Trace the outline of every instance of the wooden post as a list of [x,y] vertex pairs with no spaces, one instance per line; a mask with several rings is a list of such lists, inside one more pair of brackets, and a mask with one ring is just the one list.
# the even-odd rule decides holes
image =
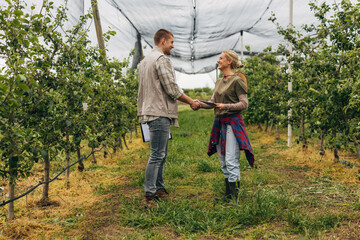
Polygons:
[[93,12],[93,16],[95,25],[98,42],[99,47],[103,52],[104,55],[106,55],[105,52],[105,47],[102,30],[101,24],[99,11],[98,8],[98,4],[97,0],[91,0]]
[[[290,147],[293,133],[292,132],[292,126],[290,122],[290,120],[292,116],[292,109],[290,108],[288,112],[288,117],[289,121],[288,126],[288,147]],[[290,0],[289,3],[289,28],[292,29],[293,25],[293,0]],[[290,78],[290,81],[288,83],[288,91],[291,92],[292,92],[293,88],[292,87],[292,81]],[[290,55],[292,55],[293,49],[292,43],[290,41],[289,44],[289,51]],[[292,72],[292,71],[290,63],[289,62],[289,67],[288,72],[291,76]]]

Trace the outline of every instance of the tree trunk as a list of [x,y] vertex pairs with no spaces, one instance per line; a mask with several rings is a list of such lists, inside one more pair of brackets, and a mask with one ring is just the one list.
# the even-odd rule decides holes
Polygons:
[[116,153],[120,143],[121,146],[121,141],[120,137],[116,137],[115,140],[113,151],[113,153]]
[[[66,145],[67,143],[66,150],[66,166],[67,168],[70,164],[70,145],[69,134],[67,131],[66,136]],[[70,170],[68,167],[65,172],[65,184],[68,188],[69,184],[69,180]]]
[[357,157],[360,163],[360,150],[359,143],[356,137],[357,136],[352,136],[352,138],[354,142],[355,147],[357,152]]
[[104,158],[107,158],[108,151],[107,150],[107,145],[105,145],[104,148]]
[[307,142],[305,134],[305,116],[303,115],[302,114],[300,122],[301,130],[301,134],[302,138],[303,146],[302,145],[303,149],[304,149],[308,147],[307,144]]
[[138,130],[137,125],[137,124],[134,124],[134,126],[136,137],[138,133],[137,128]]
[[83,160],[79,160],[81,157],[81,152],[80,145],[77,149],[77,155],[79,162],[78,169],[81,173],[83,171],[85,167],[84,168]]
[[[15,185],[14,181],[15,177],[13,174],[13,170],[10,166],[9,169],[10,174],[9,181],[9,200],[15,198]],[[7,219],[9,220],[13,220],[15,218],[14,211],[14,202],[10,202],[8,205],[8,212]]]
[[117,151],[117,141],[116,138],[114,144],[113,149],[113,153],[116,153]]
[[320,149],[320,155],[325,155],[324,145],[325,135],[324,131],[322,131],[321,134]]
[[127,145],[126,140],[125,138],[126,134],[123,134],[122,136],[124,143],[125,146],[128,151],[129,149]]
[[258,129],[262,131],[263,131],[263,129],[260,123],[256,124],[258,125]]
[[129,136],[130,134],[129,138],[129,142],[132,143],[132,130],[130,130]]
[[44,181],[43,188],[43,192],[41,201],[46,201],[48,199],[49,193],[49,189],[50,171],[50,153],[49,150],[47,156],[44,160],[44,176],[43,183]]
[[276,128],[276,140],[280,140],[280,135],[279,126],[277,123]]
[[337,163],[339,162],[339,158],[338,151],[337,149],[334,149],[334,162]]
[[273,121],[272,121],[269,128],[268,133],[270,136],[272,131],[272,130],[274,122],[273,124]]
[[92,158],[92,163],[95,164],[97,163],[97,161],[95,157],[95,152],[93,152],[94,150],[94,148],[92,148],[92,153],[93,151]]
[[123,147],[121,137],[119,136],[118,138],[118,142],[121,150],[123,150]]
[[264,131],[267,132],[268,128],[268,121],[265,121],[265,127]]
[[304,139],[305,132],[304,121],[304,115],[301,115],[300,123],[301,129],[301,135]]

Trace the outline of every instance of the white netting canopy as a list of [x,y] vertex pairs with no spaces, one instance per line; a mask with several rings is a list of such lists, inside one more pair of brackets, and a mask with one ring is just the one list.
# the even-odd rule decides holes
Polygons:
[[[218,56],[223,50],[232,49],[240,54],[246,45],[250,46],[251,52],[260,52],[268,46],[276,47],[280,43],[286,44],[277,33],[276,25],[268,20],[273,12],[276,16],[278,22],[284,27],[289,25],[289,0],[254,0],[250,1],[240,0],[115,0],[98,0],[98,5],[103,33],[110,29],[118,32],[107,44],[108,56],[122,59],[128,56],[131,50],[135,48],[136,41],[140,36],[145,55],[153,46],[153,35],[158,29],[163,28],[170,30],[174,35],[174,48],[172,52],[172,58],[176,70],[185,73],[206,73],[215,69]],[[69,27],[77,22],[80,16],[91,10],[91,0],[54,0],[56,6],[65,5],[69,10]],[[315,22],[314,14],[310,11],[309,0],[293,0],[293,24],[296,29],[305,24],[310,24]],[[89,24],[90,36],[94,44],[97,44],[94,22]],[[33,4],[40,6],[43,0],[27,0],[28,8]],[[329,4],[338,4],[341,0],[325,0]],[[243,50],[245,56],[249,53]]]

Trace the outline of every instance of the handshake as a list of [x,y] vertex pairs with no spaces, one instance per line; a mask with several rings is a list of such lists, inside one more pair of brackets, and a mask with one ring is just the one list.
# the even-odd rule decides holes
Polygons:
[[190,107],[195,111],[196,111],[201,108],[201,104],[199,100],[198,99],[194,99],[190,104]]

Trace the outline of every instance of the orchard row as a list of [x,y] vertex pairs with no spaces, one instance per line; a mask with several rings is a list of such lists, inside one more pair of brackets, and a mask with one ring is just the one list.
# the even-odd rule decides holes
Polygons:
[[[86,143],[90,148],[94,149],[102,145],[106,145],[115,149],[121,144],[121,138],[135,126],[137,85],[136,77],[130,70],[126,59],[122,62],[106,58],[105,53],[97,48],[91,46],[86,26],[91,18],[90,14],[81,17],[77,25],[70,29],[66,30],[67,14],[65,8],[54,9],[51,3],[45,1],[40,11],[35,11],[35,7],[31,7],[31,13],[26,12],[23,1],[7,0],[7,6],[0,7],[0,54],[3,58],[5,65],[0,72],[0,177],[9,181],[9,199],[15,196],[15,183],[18,178],[28,176],[35,162],[40,161],[44,163],[44,183],[49,180],[50,162],[60,154],[65,157],[68,166],[71,153],[78,151],[79,157],[82,144]],[[44,184],[42,200],[48,199],[49,184]],[[10,202],[8,218],[14,218],[14,205]],[[115,33],[110,31],[103,35],[106,42]],[[69,177],[68,170],[65,177]]]
[[[279,32],[287,42],[291,42],[294,50],[291,55],[282,45],[278,49],[277,54],[271,53],[271,48],[265,49],[264,53],[248,59],[245,64],[245,72],[249,80],[249,109],[244,113],[248,122],[256,124],[269,123],[269,126],[287,126],[289,121],[295,127],[301,127],[301,135],[297,138],[297,142],[302,142],[305,147],[310,137],[319,137],[322,153],[326,146],[334,150],[335,159],[339,161],[338,150],[342,149],[353,150],[357,152],[357,157],[360,162],[360,149],[359,145],[360,133],[360,3],[353,4],[349,1],[342,1],[341,5],[330,6],[325,3],[321,5],[309,4],[319,23],[318,25],[304,26],[300,29],[285,28],[278,26]],[[290,93],[288,89],[288,82],[292,82],[293,89]],[[271,20],[276,24],[276,15]]]

